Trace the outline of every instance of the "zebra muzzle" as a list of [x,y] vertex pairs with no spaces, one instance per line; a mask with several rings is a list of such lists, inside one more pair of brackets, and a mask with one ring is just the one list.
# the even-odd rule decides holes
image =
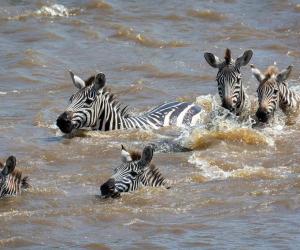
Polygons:
[[233,103],[231,99],[232,98],[227,98],[225,97],[222,102],[222,108],[223,106],[226,110],[227,109],[232,112],[234,111]]
[[256,113],[256,117],[257,117],[259,121],[264,123],[268,122],[268,119],[269,121],[271,115],[270,114],[270,113],[265,110],[259,109],[258,109]]
[[115,180],[112,178],[111,177],[108,181],[101,185],[100,189],[101,193],[102,196],[106,198],[110,197],[115,198],[121,195],[117,192],[115,192]]
[[73,113],[71,112],[63,112],[58,118],[56,123],[60,130],[64,133],[70,133],[73,129],[74,127],[72,123],[72,119]]

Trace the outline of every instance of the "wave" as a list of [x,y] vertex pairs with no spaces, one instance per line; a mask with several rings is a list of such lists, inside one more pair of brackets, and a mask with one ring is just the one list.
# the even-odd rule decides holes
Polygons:
[[110,37],[122,40],[132,41],[143,46],[153,48],[171,48],[186,47],[190,45],[186,43],[181,41],[167,41],[154,39],[140,33],[136,32],[133,28],[129,28],[121,25],[115,25],[113,28],[117,31]]
[[270,179],[287,178],[292,172],[290,168],[282,166],[282,167],[271,168],[267,168],[259,166],[244,166],[240,168],[226,170],[222,169],[222,166],[210,162],[197,156],[197,153],[193,153],[189,158],[188,162],[192,164],[197,168],[201,170],[201,174],[206,181],[213,180],[223,180],[229,178],[238,178],[250,180],[253,179]]
[[45,5],[38,9],[34,11],[30,10],[25,10],[15,15],[11,15],[10,11],[5,11],[2,15],[2,19],[7,20],[15,20],[19,21],[24,20],[31,17],[48,17],[52,18],[61,17],[67,17],[71,16],[76,15],[78,14],[79,10],[78,8],[73,8],[69,9],[63,5],[61,4],[54,4],[49,6]]
[[191,17],[194,17],[199,18],[203,20],[216,22],[220,22],[226,20],[227,18],[224,14],[214,11],[208,9],[206,10],[197,10],[191,9],[187,11],[187,15]]

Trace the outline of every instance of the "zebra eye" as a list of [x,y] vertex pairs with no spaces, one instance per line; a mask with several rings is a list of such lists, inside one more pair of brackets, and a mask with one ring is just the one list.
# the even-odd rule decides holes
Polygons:
[[134,171],[131,171],[131,175],[134,177],[138,175],[138,173]]
[[274,94],[277,94],[278,93],[278,89],[274,89]]
[[87,98],[85,102],[86,104],[90,105],[93,101],[93,99],[89,98]]

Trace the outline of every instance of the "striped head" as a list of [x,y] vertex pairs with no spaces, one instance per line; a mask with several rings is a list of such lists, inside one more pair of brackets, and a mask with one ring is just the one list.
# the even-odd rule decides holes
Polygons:
[[96,123],[98,118],[97,113],[101,107],[97,103],[99,104],[101,97],[101,90],[104,89],[106,79],[104,73],[99,73],[96,75],[89,78],[85,81],[79,77],[75,75],[70,71],[70,73],[73,83],[78,90],[77,92],[70,97],[69,101],[69,105],[66,110],[58,117],[57,121],[57,125],[63,133],[71,133],[75,129],[86,127],[93,127]]
[[141,186],[164,186],[167,188],[169,188],[167,179],[165,179],[156,167],[151,162],[153,155],[153,150],[152,146],[146,146],[141,154],[138,152],[128,152],[122,145],[122,152],[121,150],[122,160],[122,165],[118,167],[114,170],[114,174],[100,187],[102,197],[113,197],[111,198],[119,197],[121,192],[129,192],[134,191]]
[[21,190],[29,187],[28,181],[28,177],[26,177],[22,178],[22,172],[18,170],[15,169],[16,163],[16,159],[14,156],[10,156],[6,161],[4,165],[0,162],[0,167],[2,167],[2,169],[0,173],[0,197],[3,197],[7,195],[16,195],[21,194]]
[[205,53],[204,55],[205,59],[209,65],[213,67],[218,69],[216,79],[218,86],[218,91],[223,107],[238,115],[242,109],[244,104],[245,93],[243,91],[240,69],[243,66],[247,65],[251,59],[253,54],[252,50],[247,50],[239,57],[235,60],[232,59],[231,52],[229,49],[226,49],[225,54],[224,61],[220,60],[218,57],[211,53]]
[[288,78],[290,74],[292,69],[292,65],[288,66],[284,71],[279,72],[277,67],[273,66],[269,66],[264,74],[257,68],[253,65],[251,65],[251,69],[253,74],[258,81],[259,85],[257,89],[258,99],[259,106],[257,110],[256,115],[259,121],[265,123],[269,121],[274,115],[275,110],[279,107],[280,103],[280,96],[281,90],[280,92],[281,87],[287,87],[285,82],[287,78]]

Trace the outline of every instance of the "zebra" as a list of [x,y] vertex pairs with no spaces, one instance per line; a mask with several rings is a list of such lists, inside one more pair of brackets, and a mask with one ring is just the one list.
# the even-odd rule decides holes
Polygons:
[[0,161],[0,166],[2,169],[0,173],[0,198],[11,195],[17,195],[21,194],[22,189],[26,189],[30,187],[27,176],[23,178],[22,177],[22,172],[19,170],[15,169],[16,163],[16,159],[14,156],[10,156],[6,161],[5,165],[3,165]]
[[216,78],[218,86],[218,92],[222,102],[222,106],[238,116],[241,115],[242,111],[246,108],[246,100],[247,96],[243,88],[242,79],[240,70],[241,66],[246,66],[252,58],[253,52],[252,50],[247,50],[239,57],[235,60],[232,59],[231,54],[231,50],[227,48],[225,54],[223,63],[218,57],[211,53],[204,53],[204,57],[208,64],[214,68],[218,68],[218,72]]
[[158,187],[162,186],[168,189],[170,188],[170,181],[162,176],[159,170],[155,165],[151,163],[153,156],[153,146],[146,146],[143,150],[142,154],[136,151],[130,152],[127,151],[123,145],[121,150],[122,160],[122,164],[114,170],[114,174],[100,187],[101,195],[106,198],[110,197],[114,198],[119,197],[122,192],[131,192],[136,190],[142,186],[147,186]]
[[294,66],[290,65],[285,69],[280,72],[277,67],[273,66],[269,66],[264,74],[257,68],[252,64],[250,66],[253,74],[258,81],[259,85],[257,89],[258,99],[259,106],[256,113],[256,116],[260,122],[267,123],[274,115],[274,113],[278,107],[287,115],[291,115],[296,114],[299,109],[300,103],[300,97],[293,91],[288,88],[287,78],[289,77],[293,67]]
[[90,128],[93,130],[99,130],[104,131],[120,129],[140,128],[143,129],[157,129],[164,126],[175,125],[179,127],[182,127],[186,125],[195,125],[203,108],[190,102],[179,102],[177,101],[165,103],[149,111],[137,116],[132,115],[128,110],[128,106],[123,106],[105,86],[106,82],[105,74],[99,73],[90,77],[85,81],[73,73],[70,72],[73,83],[79,90],[71,96],[69,105],[66,110],[57,118],[57,125],[62,132],[66,134],[70,133],[74,130],[82,128]]

